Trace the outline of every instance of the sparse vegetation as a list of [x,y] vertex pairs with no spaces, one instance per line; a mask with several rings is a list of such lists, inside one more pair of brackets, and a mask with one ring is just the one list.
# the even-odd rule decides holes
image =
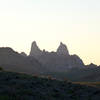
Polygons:
[[61,81],[54,79],[47,77],[49,78],[44,78],[37,76],[33,76],[24,74],[20,74],[12,72],[7,72],[1,71],[0,74],[0,100],[100,100],[100,90],[99,88],[83,85],[78,84],[74,84],[70,82],[66,81]]
[[0,71],[3,71],[3,69],[4,68],[0,67]]

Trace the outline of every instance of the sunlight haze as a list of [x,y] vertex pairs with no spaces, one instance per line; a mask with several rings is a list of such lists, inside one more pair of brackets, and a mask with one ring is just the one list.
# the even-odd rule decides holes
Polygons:
[[98,65],[100,65],[100,1],[98,0],[0,0],[0,47],[10,47],[14,49],[16,51],[21,52],[23,51],[29,54],[31,46],[32,41],[36,41],[38,45],[41,49],[45,49],[49,51],[56,51],[56,50],[59,45],[61,41],[65,44],[66,44],[69,50],[70,54],[76,54],[83,60],[85,64],[88,64],[92,62]]

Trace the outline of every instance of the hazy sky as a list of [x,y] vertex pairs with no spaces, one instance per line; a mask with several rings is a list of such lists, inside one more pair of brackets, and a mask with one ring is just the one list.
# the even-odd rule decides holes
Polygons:
[[0,0],[0,46],[3,47],[1,46],[7,47],[5,46],[11,47],[15,50],[19,52],[24,51],[28,54],[30,50],[31,44],[31,42],[35,40],[37,42],[41,49],[45,48],[45,49],[50,51],[54,50],[55,51],[56,50],[61,40],[63,42],[68,46],[70,54],[76,54],[80,56],[86,64],[90,63],[92,62],[97,64],[100,65],[100,0]]

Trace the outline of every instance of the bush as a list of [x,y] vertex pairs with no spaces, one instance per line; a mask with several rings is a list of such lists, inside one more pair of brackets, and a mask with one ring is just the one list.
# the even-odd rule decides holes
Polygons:
[[0,67],[0,71],[4,70],[2,69],[4,68]]

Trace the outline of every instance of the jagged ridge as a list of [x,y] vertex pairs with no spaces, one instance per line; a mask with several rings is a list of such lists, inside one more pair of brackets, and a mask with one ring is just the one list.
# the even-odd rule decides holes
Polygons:
[[66,45],[61,42],[59,46],[60,47],[58,47],[56,52],[52,52],[44,51],[40,50],[39,47],[38,47],[36,42],[34,41],[32,44],[30,54],[31,57],[34,57],[41,63],[45,66],[46,66],[46,68],[50,71],[67,71],[67,69],[75,67],[83,67],[84,65],[82,60],[76,55],[70,55]]

